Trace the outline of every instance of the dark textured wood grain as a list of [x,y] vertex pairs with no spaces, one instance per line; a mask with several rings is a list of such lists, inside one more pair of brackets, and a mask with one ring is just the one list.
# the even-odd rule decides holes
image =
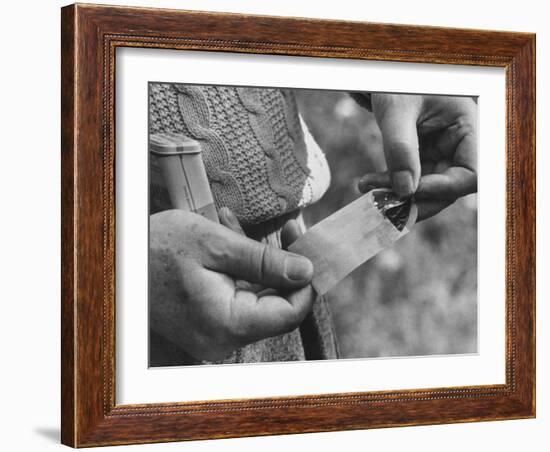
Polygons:
[[62,77],[61,90],[62,94],[61,103],[62,118],[61,143],[61,171],[62,175],[61,188],[61,217],[62,237],[61,244],[62,248],[61,295],[62,299],[61,340],[61,378],[63,426],[61,439],[64,444],[75,444],[74,438],[75,404],[76,388],[74,384],[75,369],[74,352],[75,337],[74,318],[76,311],[73,304],[76,300],[74,294],[74,252],[75,248],[74,231],[75,222],[74,211],[74,152],[75,110],[74,99],[75,65],[74,52],[75,46],[74,33],[74,8],[62,9],[62,19],[61,40],[62,44],[61,57],[61,67]]
[[[72,5],[62,9],[62,420],[62,443],[76,447],[256,435],[261,435],[534,417],[535,409],[535,37],[531,34],[303,19],[88,5]],[[383,60],[393,61],[506,67],[507,134],[506,303],[506,384],[502,385],[221,401],[120,406],[115,404],[115,210],[114,73],[116,48],[124,46]]]

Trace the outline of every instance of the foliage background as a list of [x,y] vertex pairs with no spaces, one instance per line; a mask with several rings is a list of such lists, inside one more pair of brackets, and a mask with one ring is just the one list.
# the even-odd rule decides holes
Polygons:
[[[477,195],[471,195],[461,199],[438,215],[416,225],[407,236],[360,267],[327,294],[332,310],[342,358],[404,356],[470,353],[477,352]],[[300,110],[311,132],[320,146],[325,151],[331,170],[332,179],[330,188],[321,200],[305,210],[304,217],[308,226],[316,223],[360,195],[356,187],[358,178],[368,171],[384,169],[380,132],[372,114],[356,104],[346,92],[295,90]]]

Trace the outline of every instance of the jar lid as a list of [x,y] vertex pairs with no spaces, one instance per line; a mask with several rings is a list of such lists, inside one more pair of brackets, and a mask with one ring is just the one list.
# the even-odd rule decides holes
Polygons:
[[150,152],[159,155],[197,154],[201,152],[200,143],[180,133],[156,133],[149,136],[149,148]]

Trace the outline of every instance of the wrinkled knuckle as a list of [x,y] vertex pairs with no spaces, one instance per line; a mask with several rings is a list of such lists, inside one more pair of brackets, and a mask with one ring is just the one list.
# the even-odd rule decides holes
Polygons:
[[269,269],[271,258],[272,253],[269,247],[263,245],[257,247],[255,251],[254,256],[253,268],[256,268],[258,272],[257,276],[259,281],[264,281],[266,277],[269,273]]

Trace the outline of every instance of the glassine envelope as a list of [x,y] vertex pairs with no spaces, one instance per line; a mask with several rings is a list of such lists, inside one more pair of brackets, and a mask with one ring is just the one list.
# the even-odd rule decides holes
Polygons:
[[323,295],[356,268],[383,250],[390,247],[396,241],[409,232],[417,217],[417,207],[413,199],[400,200],[390,189],[375,189],[357,199],[315,225],[288,247],[289,251],[308,257],[313,262],[314,272],[312,285],[319,295]]

